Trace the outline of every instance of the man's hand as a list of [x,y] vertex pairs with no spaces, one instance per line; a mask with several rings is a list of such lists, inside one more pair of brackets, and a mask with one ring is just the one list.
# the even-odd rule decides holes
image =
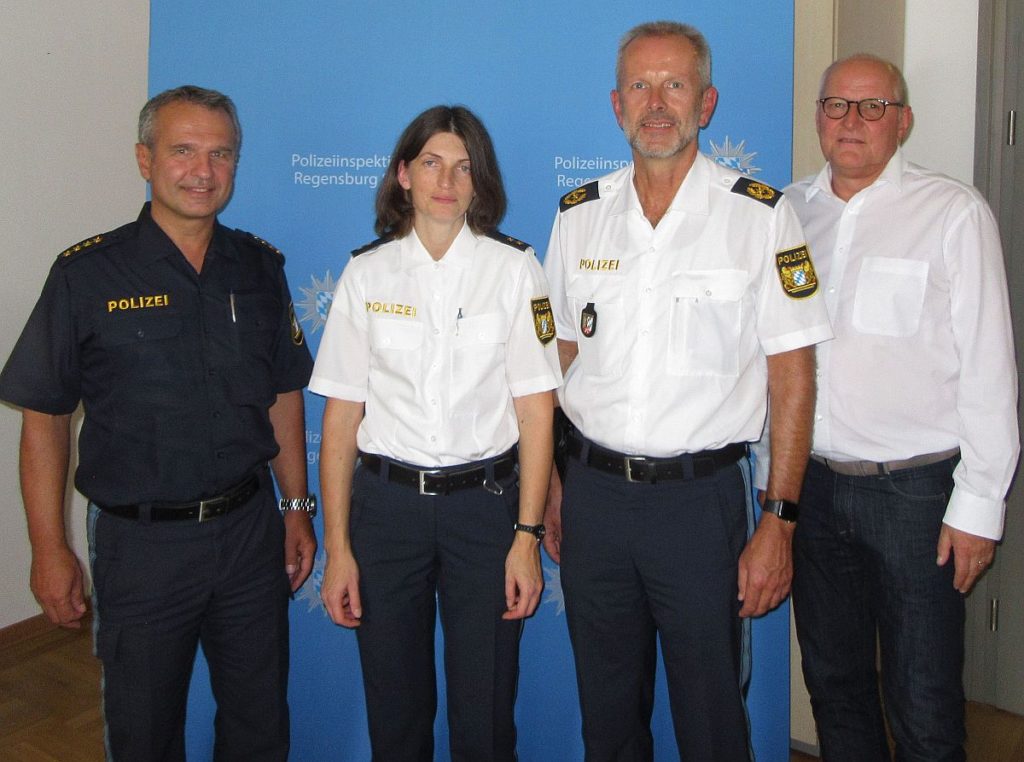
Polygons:
[[780,605],[789,593],[792,580],[792,536],[796,525],[783,521],[773,514],[765,513],[762,517],[754,534],[741,554],[738,570],[738,599],[744,603],[738,615],[742,617],[758,617]]
[[543,520],[546,532],[543,542],[544,548],[550,557],[556,564],[560,564],[560,546],[562,535],[561,507],[563,494],[562,485],[557,469],[553,467],[551,475]]
[[505,592],[507,609],[502,618],[506,620],[523,619],[532,615],[538,606],[543,586],[538,544],[533,535],[517,531],[505,563]]
[[993,561],[996,541],[968,533],[943,524],[941,528],[937,548],[937,565],[944,566],[949,560],[951,552],[954,559],[954,588],[963,594],[969,593],[977,580]]
[[62,627],[76,629],[81,627],[81,620],[87,609],[85,603],[82,568],[77,558],[67,544],[50,550],[33,552],[30,581],[30,588],[49,620]]
[[298,590],[308,577],[312,569],[317,548],[317,544],[309,514],[304,511],[290,511],[284,511],[285,537],[285,569],[290,581],[290,588],[292,592]]
[[339,625],[351,628],[359,626],[362,612],[359,588],[359,569],[350,550],[336,553],[329,553],[320,592],[321,598],[333,622]]

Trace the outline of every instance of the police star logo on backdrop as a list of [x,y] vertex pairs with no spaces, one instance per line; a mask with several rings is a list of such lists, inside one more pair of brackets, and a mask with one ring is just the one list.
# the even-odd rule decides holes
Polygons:
[[322,602],[320,594],[326,562],[326,553],[322,551],[316,554],[313,567],[309,577],[305,584],[295,593],[295,600],[308,606],[307,613],[319,609],[323,615],[327,617],[327,611]]
[[761,171],[761,168],[754,166],[752,162],[757,153],[753,152],[745,153],[745,140],[741,140],[736,144],[732,143],[729,136],[725,136],[721,145],[717,144],[712,140],[708,140],[711,150],[710,157],[721,165],[748,175],[753,175]]
[[318,279],[315,275],[311,276],[312,288],[300,286],[303,297],[294,304],[301,312],[298,320],[308,325],[310,332],[315,333],[325,325],[332,301],[337,281],[327,270],[323,279]]
[[544,589],[544,596],[542,604],[551,604],[555,606],[555,616],[560,615],[564,613],[565,608],[564,597],[560,580],[560,572],[558,567],[544,567],[544,571],[546,578]]

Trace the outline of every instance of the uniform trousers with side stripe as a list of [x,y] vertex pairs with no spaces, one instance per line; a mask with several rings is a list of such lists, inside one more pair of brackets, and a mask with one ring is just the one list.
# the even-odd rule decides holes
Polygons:
[[737,564],[753,523],[748,460],[724,467],[710,476],[684,481],[630,483],[622,476],[587,467],[571,457],[565,481],[562,512],[561,579],[577,673],[587,762],[628,762],[654,759],[650,722],[653,709],[657,643],[660,639],[679,758],[687,762],[745,762],[751,758],[745,695],[749,679],[749,621],[738,617]]

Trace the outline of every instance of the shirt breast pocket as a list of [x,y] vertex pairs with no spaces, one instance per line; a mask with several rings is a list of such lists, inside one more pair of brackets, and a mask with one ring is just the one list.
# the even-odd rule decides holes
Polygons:
[[261,293],[234,293],[229,296],[229,309],[232,321],[237,331],[237,359],[248,362],[255,360],[267,368],[271,365],[277,337],[277,331],[281,323],[282,315],[280,303],[274,297]]
[[861,333],[895,337],[911,336],[918,331],[926,290],[929,267],[928,262],[885,257],[864,257],[858,277],[852,315],[852,326]]
[[152,342],[158,342],[178,336],[181,331],[181,319],[177,314],[164,312],[160,314],[150,314],[142,313],[126,316],[119,316],[100,327],[97,338],[99,345],[108,348],[119,347],[141,352]]
[[610,276],[604,279],[581,278],[571,284],[566,291],[572,305],[576,329],[578,352],[578,360],[585,376],[613,376],[622,372],[627,352],[626,315],[622,297],[620,279]]
[[747,285],[747,273],[738,271],[688,271],[675,276],[672,287],[669,347],[667,355],[667,371],[670,375],[685,376],[734,377],[738,374],[743,299]]
[[421,323],[394,319],[376,319],[370,318],[368,334],[371,352],[376,363],[383,369],[395,369],[399,376],[408,374],[410,367],[410,353],[420,350],[423,343],[423,327]]
[[495,388],[508,388],[505,373],[504,354],[509,332],[508,321],[502,313],[489,313],[458,319],[456,334],[452,343],[451,386],[452,409],[456,412],[474,409],[478,399],[500,399],[501,395],[495,396]]

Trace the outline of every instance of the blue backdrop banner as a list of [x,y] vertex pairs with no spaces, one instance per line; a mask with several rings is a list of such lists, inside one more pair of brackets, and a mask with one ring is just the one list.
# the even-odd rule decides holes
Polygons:
[[[217,89],[236,100],[245,135],[234,198],[220,218],[228,225],[252,231],[284,251],[295,304],[312,350],[316,352],[335,284],[353,249],[373,239],[373,196],[399,132],[419,111],[439,103],[464,103],[484,120],[496,145],[511,204],[501,230],[534,245],[542,257],[559,197],[573,187],[611,171],[629,160],[629,149],[615,121],[609,101],[618,38],[634,24],[663,17],[694,24],[704,32],[714,53],[713,79],[720,92],[717,111],[701,138],[702,151],[777,188],[789,181],[793,11],[791,3],[722,3],[718,0],[568,3],[556,0],[509,2],[368,0],[361,3],[246,0],[151,0],[150,94],[187,82]],[[313,575],[291,603],[292,759],[302,762],[370,759],[355,635],[329,622],[318,597],[324,558],[319,554]],[[557,762],[583,759],[576,689],[557,567],[545,558],[546,589],[537,614],[525,625],[517,712],[520,758],[526,762]],[[748,702],[755,749],[761,762],[788,761],[788,605],[754,623],[754,675]],[[187,743],[190,761],[212,758],[213,710],[205,664],[199,657],[190,697]],[[657,759],[677,758],[663,679],[659,677],[654,726]],[[316,492],[322,398],[307,394],[307,439],[312,489]],[[439,706],[436,759],[448,759],[443,694]]]

